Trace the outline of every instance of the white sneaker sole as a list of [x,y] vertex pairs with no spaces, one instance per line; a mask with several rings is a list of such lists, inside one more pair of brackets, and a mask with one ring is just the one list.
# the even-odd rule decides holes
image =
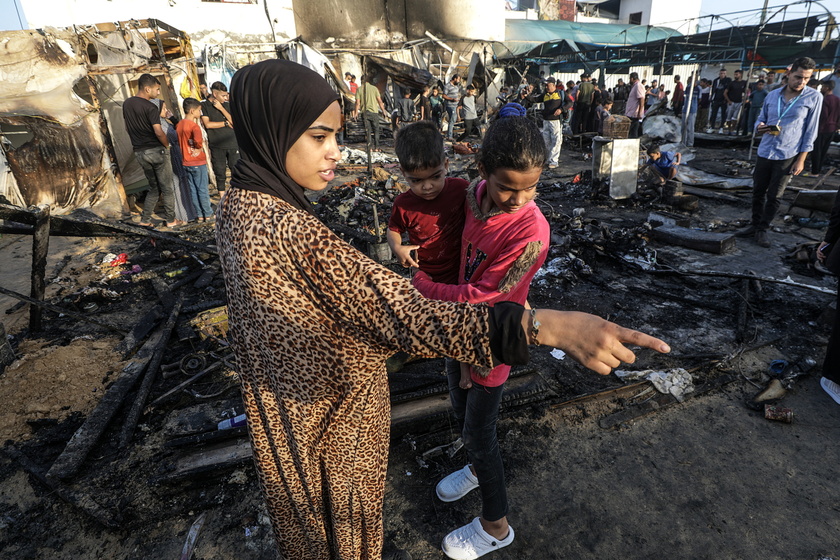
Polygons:
[[824,377],[822,377],[820,381],[820,385],[829,396],[838,404],[840,404],[840,385]]

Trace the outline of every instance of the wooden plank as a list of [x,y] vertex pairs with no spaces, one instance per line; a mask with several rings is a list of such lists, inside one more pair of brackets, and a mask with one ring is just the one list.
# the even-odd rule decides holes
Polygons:
[[252,457],[252,448],[249,440],[235,441],[222,445],[183,456],[170,465],[167,465],[165,473],[154,480],[159,483],[174,482],[209,472],[236,467],[250,461]]
[[162,334],[147,368],[141,386],[123,425],[119,444],[120,448],[125,448],[133,436],[134,431],[148,397],[153,382],[163,359],[163,355],[179,315],[183,302],[183,293],[180,293],[173,305],[168,319],[162,330]]
[[721,254],[734,248],[735,246],[735,238],[732,234],[709,232],[684,228],[677,226],[661,226],[653,229],[653,235],[656,240],[665,243],[687,247],[693,249],[716,254]]
[[[44,204],[34,209],[33,214],[35,218],[32,249],[31,291],[30,296],[41,303],[44,299],[46,285],[45,278],[47,257],[49,248],[50,226],[50,205]],[[30,309],[29,329],[33,332],[42,331],[42,307],[34,304]]]
[[163,335],[162,329],[149,338],[130,363],[123,370],[82,425],[75,433],[47,473],[47,477],[65,479],[71,477],[77,472],[93,447],[102,435],[127,394],[135,384],[145,369]]
[[829,213],[831,212],[837,192],[837,190],[803,190],[798,192],[791,206],[796,206],[803,208],[822,211]]

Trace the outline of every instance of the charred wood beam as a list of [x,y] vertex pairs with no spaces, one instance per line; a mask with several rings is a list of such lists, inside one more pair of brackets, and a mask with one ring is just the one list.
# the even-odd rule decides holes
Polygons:
[[180,293],[175,301],[168,319],[162,330],[162,334],[147,368],[144,378],[123,426],[118,447],[123,448],[130,442],[142,411],[144,407],[156,375],[162,361],[164,352],[176,323],[183,303],[183,293]]
[[142,340],[149,334],[158,322],[164,315],[162,305],[155,305],[136,323],[134,327],[116,347],[116,352],[120,354],[124,359],[128,358],[137,348]]
[[75,319],[100,326],[114,332],[124,335],[128,332],[123,329],[86,316],[52,304],[44,301],[40,301],[28,296],[0,287],[0,293],[17,299],[30,304],[36,306],[61,314],[71,317]]
[[[31,297],[41,303],[44,299],[46,284],[45,279],[47,258],[49,247],[50,225],[50,205],[40,205],[32,211],[35,219],[32,249]],[[29,327],[32,332],[42,331],[42,307],[34,304],[30,309]]]
[[826,294],[836,294],[836,291],[829,288],[800,283],[787,278],[785,279],[779,279],[768,277],[759,277],[752,274],[724,272],[718,271],[706,271],[684,270],[670,269],[672,270],[657,270],[647,271],[653,274],[693,276],[700,276],[730,278],[735,279],[747,279],[778,284],[810,290]]
[[[196,250],[213,254],[218,254],[216,248],[182,239],[176,236],[137,226],[102,219],[91,214],[83,216],[49,216],[50,235],[86,237],[106,237],[124,235],[134,235],[154,238],[171,242]],[[27,234],[33,234],[34,229],[25,229],[19,224],[35,225],[36,218],[33,212],[19,207],[0,203],[0,219],[18,223],[6,227],[0,226],[0,232]]]
[[93,447],[102,435],[116,412],[122,404],[127,394],[136,383],[151,359],[165,331],[161,330],[151,336],[136,354],[134,358],[123,370],[82,425],[73,436],[47,473],[48,478],[66,479],[74,475],[79,469]]
[[[628,422],[639,419],[658,410],[679,403],[673,395],[658,393],[655,396],[637,405],[632,406],[601,418],[598,423],[602,429],[614,429]],[[730,375],[722,375],[711,380],[696,388],[694,392],[687,394],[684,400],[688,400],[704,394],[737,380],[737,377]]]

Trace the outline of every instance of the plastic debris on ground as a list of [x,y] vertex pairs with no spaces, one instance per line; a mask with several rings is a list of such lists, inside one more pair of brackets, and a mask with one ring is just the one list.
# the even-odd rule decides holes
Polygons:
[[682,126],[679,118],[673,115],[657,115],[643,118],[643,134],[648,137],[661,139],[667,142],[680,142],[682,134]]
[[681,182],[688,185],[698,185],[711,186],[722,189],[736,189],[746,187],[752,187],[753,183],[753,178],[731,178],[706,172],[686,166],[679,166],[676,179]]
[[566,354],[565,352],[559,349],[555,348],[550,352],[551,356],[558,360],[562,360],[565,358]]
[[567,256],[554,258],[550,261],[534,275],[533,279],[538,286],[544,286],[548,284],[550,280],[557,280],[561,279],[573,282],[577,281],[579,276],[591,276],[593,272],[591,268],[581,259],[571,254]]
[[[355,164],[359,165],[368,163],[368,160],[366,151],[354,149],[345,146],[341,148],[342,158],[342,163],[349,164]],[[389,163],[398,161],[396,156],[381,152],[371,151],[371,163]]]
[[673,395],[680,402],[684,401],[685,396],[691,393],[695,390],[691,374],[681,367],[669,370],[643,370],[637,371],[619,370],[615,370],[616,376],[623,380],[629,380],[644,379],[650,381],[660,393]]

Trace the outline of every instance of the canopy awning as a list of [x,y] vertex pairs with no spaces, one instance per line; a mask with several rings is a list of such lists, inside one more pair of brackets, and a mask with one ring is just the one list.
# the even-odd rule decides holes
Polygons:
[[522,56],[555,56],[564,52],[576,52],[581,47],[632,45],[682,36],[677,30],[665,27],[577,22],[558,20],[551,21],[510,19],[506,21],[505,42],[493,44],[494,53],[499,59],[516,58]]

